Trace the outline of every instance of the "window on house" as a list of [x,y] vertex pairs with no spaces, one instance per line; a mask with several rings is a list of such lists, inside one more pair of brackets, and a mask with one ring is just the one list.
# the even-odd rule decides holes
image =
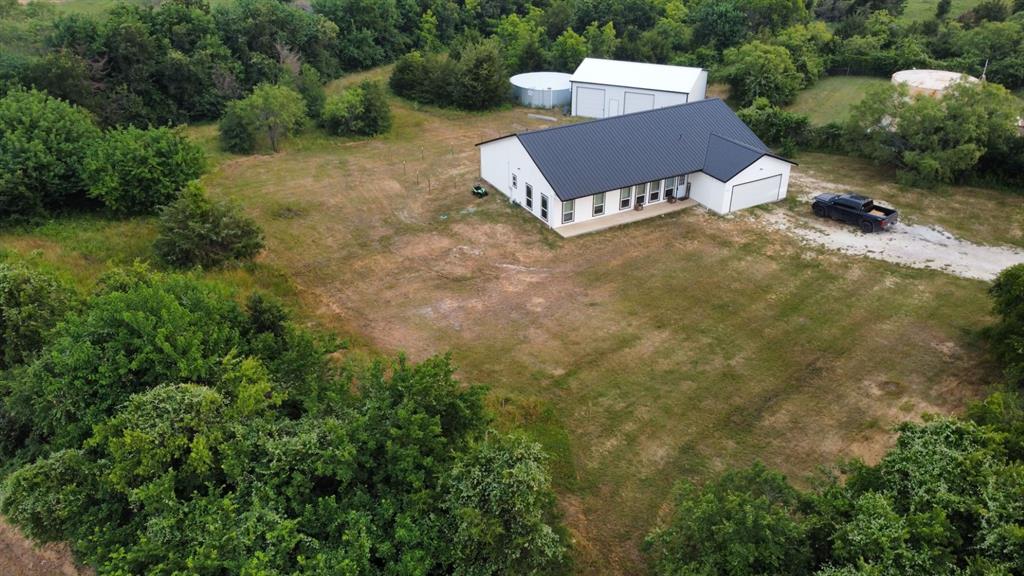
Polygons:
[[548,198],[546,194],[541,194],[540,207],[540,214],[542,219],[546,221],[548,220]]
[[664,189],[664,198],[669,198],[675,194],[676,180],[675,176],[664,180],[663,191]]
[[516,174],[512,174],[512,187],[513,189],[517,188],[517,176]]
[[526,193],[525,200],[527,208],[532,210],[533,206],[533,189],[530,184],[526,184]]
[[593,196],[593,216],[598,216],[604,214],[605,200],[605,193],[600,193]]
[[661,199],[661,187],[662,183],[660,179],[656,181],[652,181],[649,186],[649,202],[655,202]]
[[632,187],[625,187],[620,190],[620,210],[624,210],[630,208],[631,204],[632,194]]
[[568,223],[574,221],[574,200],[570,200],[562,203],[562,223]]
[[635,202],[639,205],[644,204],[646,200],[646,184],[642,184],[633,187],[635,190],[635,195],[636,197]]

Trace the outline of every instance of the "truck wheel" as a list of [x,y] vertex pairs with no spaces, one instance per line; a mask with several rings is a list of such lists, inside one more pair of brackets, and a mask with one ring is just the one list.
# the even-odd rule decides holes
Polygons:
[[827,217],[827,212],[824,206],[817,204],[812,205],[812,210],[815,215],[819,217]]
[[860,229],[865,233],[870,233],[874,232],[874,223],[867,221],[862,221],[860,224]]

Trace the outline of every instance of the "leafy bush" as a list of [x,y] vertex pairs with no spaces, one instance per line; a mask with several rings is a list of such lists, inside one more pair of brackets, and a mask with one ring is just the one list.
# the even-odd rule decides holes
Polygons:
[[803,77],[797,69],[788,50],[784,47],[765,44],[759,41],[754,41],[739,47],[727,49],[723,54],[724,62],[721,75],[732,87],[732,97],[744,105],[749,105],[759,97],[766,98],[772,105],[782,105],[790,103],[797,92],[803,85]]
[[74,300],[73,294],[69,288],[49,275],[26,267],[0,263],[0,369],[6,369],[29,360],[42,348],[52,330],[71,308]]
[[805,115],[786,111],[771,105],[766,98],[758,98],[748,107],[739,110],[737,114],[751,129],[760,138],[766,143],[773,146],[802,143],[806,140],[809,127],[809,118]]
[[100,134],[89,112],[36,91],[15,90],[0,99],[0,217],[38,215],[48,210],[61,207],[84,192],[83,169],[86,153]]
[[225,370],[225,363],[236,354],[257,354],[286,391],[295,395],[288,401],[302,404],[306,387],[318,373],[320,362],[311,346],[290,334],[265,338],[252,330],[245,313],[221,287],[196,281],[188,276],[152,274],[141,270],[130,274],[116,272],[98,295],[91,299],[83,310],[68,316],[55,338],[11,385],[12,391],[7,408],[19,421],[31,423],[36,442],[44,442],[54,448],[76,447],[94,427],[114,412],[128,396],[167,382],[215,382]]
[[497,107],[508,100],[510,92],[507,80],[507,69],[498,44],[493,41],[483,41],[463,47],[456,61],[441,55],[413,52],[400,59],[396,64],[389,81],[391,89],[398,95],[418,102],[474,110],[482,110]]
[[229,103],[227,110],[220,122],[221,143],[226,150],[238,153],[249,153],[268,148],[273,152],[277,151],[280,143],[283,139],[301,129],[307,120],[306,104],[301,94],[290,88],[281,85],[261,84],[247,98]]
[[237,205],[208,199],[197,184],[192,184],[184,190],[178,200],[160,209],[158,225],[159,234],[154,243],[154,250],[158,258],[169,265],[182,268],[197,267],[214,267],[228,261],[253,259],[263,247],[262,231],[254,221],[243,214]]
[[358,86],[344,91],[340,94],[328,98],[321,120],[322,124],[329,133],[337,135],[357,134],[370,136],[387,132],[391,125],[391,113],[385,92],[379,83],[364,82]]
[[787,574],[796,575],[809,573],[811,566],[811,551],[806,528],[799,510],[799,496],[782,475],[769,471],[758,463],[749,469],[727,473],[702,488],[688,482],[680,483],[676,488],[675,511],[667,526],[653,532],[646,541],[646,547],[654,555],[656,573],[665,575],[684,574]]
[[169,128],[153,128],[144,130],[132,127],[109,130],[89,151],[85,163],[85,176],[89,196],[102,201],[107,208],[119,215],[151,213],[158,207],[172,202],[186,185],[200,176],[205,168],[205,158],[201,149],[190,141],[181,131]]

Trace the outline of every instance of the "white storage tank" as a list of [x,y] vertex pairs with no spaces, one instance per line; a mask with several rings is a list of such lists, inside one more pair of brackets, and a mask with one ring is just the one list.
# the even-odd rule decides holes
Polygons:
[[538,108],[554,108],[570,106],[571,98],[570,74],[553,72],[533,72],[515,75],[510,80],[515,98],[523,106]]
[[959,82],[976,83],[980,81],[976,78],[956,72],[937,70],[926,70],[911,69],[897,72],[891,76],[892,84],[907,84],[911,95],[917,95],[921,94],[934,97],[939,96],[949,88]]

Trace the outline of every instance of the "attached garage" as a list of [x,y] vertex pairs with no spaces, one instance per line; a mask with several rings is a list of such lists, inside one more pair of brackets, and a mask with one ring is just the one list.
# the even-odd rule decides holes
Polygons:
[[576,87],[576,91],[575,109],[578,115],[582,116],[600,118],[605,116],[605,90],[600,88],[582,87]]
[[634,92],[627,91],[625,94],[624,113],[629,113],[645,111],[654,109],[655,99],[654,94]]
[[781,199],[782,173],[772,176],[749,182],[733,185],[729,210],[730,212],[747,208],[753,206],[776,201]]

